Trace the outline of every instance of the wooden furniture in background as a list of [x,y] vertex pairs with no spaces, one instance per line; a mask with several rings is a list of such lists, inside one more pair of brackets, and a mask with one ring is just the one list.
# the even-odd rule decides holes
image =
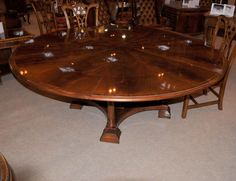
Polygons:
[[[224,57],[224,61],[222,63],[224,67],[223,71],[222,69],[223,74],[222,78],[215,84],[211,86],[210,85],[207,89],[203,89],[203,93],[207,93],[207,91],[209,91],[213,93],[213,95],[215,95],[217,99],[215,100],[205,101],[201,102],[197,102],[196,98],[199,96],[195,97],[193,96],[195,95],[189,95],[185,96],[184,101],[182,113],[182,118],[186,118],[187,113],[188,109],[190,109],[202,107],[216,104],[218,105],[218,109],[221,110],[223,109],[223,101],[225,89],[228,77],[233,61],[236,57],[236,46],[231,50],[232,41],[236,34],[236,24],[233,20],[229,21],[229,20],[220,16],[218,19],[218,21],[215,29],[212,48],[214,49],[214,41],[219,29],[219,26],[220,28],[223,21],[224,23],[224,31],[223,40],[219,50]],[[191,99],[193,103],[193,104],[188,103]],[[231,56],[229,58],[230,52],[232,52]],[[218,91],[214,88],[219,88],[219,90]]]
[[6,30],[5,35],[7,36],[3,39],[0,39],[0,82],[2,82],[1,79],[1,75],[10,72],[9,66],[8,64],[9,58],[11,54],[17,46],[19,46],[21,43],[30,39],[33,38],[33,35],[29,33],[22,29],[16,29],[12,30],[11,28],[10,30],[4,29]]
[[5,20],[4,21],[5,28],[9,30],[9,29],[20,28],[21,28],[21,22],[18,16],[17,17],[17,12],[13,11],[13,13],[9,8],[8,10],[8,6],[6,4],[5,0],[0,0],[0,15],[1,21]]
[[136,0],[106,0],[106,4],[107,3],[110,16],[110,19],[112,23],[119,24],[128,25],[132,24],[136,24],[137,23],[136,14],[137,16],[136,11],[137,7],[136,6]]
[[1,32],[0,45],[0,84],[1,82],[1,75],[2,75],[9,72],[8,60],[11,54],[11,44],[10,47],[8,43],[6,43],[6,39],[10,37],[8,36],[12,36],[7,32],[13,30],[16,28],[20,28],[21,26],[21,22],[18,17],[14,14],[9,13],[9,9],[8,11],[5,1],[6,0],[0,0],[0,22],[2,22],[4,33]]
[[118,0],[118,11],[117,16],[116,23],[121,24],[132,24],[135,20],[134,21],[135,15],[134,9],[135,5],[135,4],[134,0]]
[[95,10],[95,14],[94,16],[95,22],[95,26],[99,25],[98,24],[98,4],[96,3],[92,3],[87,5],[83,3],[77,3],[75,4],[64,4],[62,5],[62,9],[64,13],[66,19],[67,27],[68,29],[76,27],[80,28],[84,28],[88,27],[88,17],[89,13],[93,10]]
[[56,22],[54,5],[55,1],[53,0],[32,0],[30,1],[34,11],[38,24],[40,32],[40,34],[43,34],[48,33],[54,31],[56,31]]
[[182,2],[175,2],[168,4],[164,4],[163,11],[163,15],[169,19],[170,26],[172,27],[174,31],[180,32],[183,33],[194,34],[199,33],[204,31],[204,13],[208,12],[209,10],[210,9],[206,7],[192,8],[183,7],[182,4]]

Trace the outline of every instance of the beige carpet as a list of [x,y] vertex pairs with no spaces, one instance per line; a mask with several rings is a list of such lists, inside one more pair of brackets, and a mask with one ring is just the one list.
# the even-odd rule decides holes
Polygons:
[[130,117],[120,125],[121,133],[120,144],[101,143],[99,139],[106,122],[104,115],[94,107],[85,107],[81,110],[70,110],[68,104],[47,98],[37,94],[25,88],[10,74],[3,77],[3,83],[0,87],[0,151],[4,154],[14,171],[18,181],[232,181],[236,180],[236,122],[235,118],[236,86],[236,65],[234,65],[227,86],[223,111],[218,111],[216,106],[190,111],[186,120],[180,118],[182,104],[171,105],[172,119],[158,119],[156,111],[143,112]]

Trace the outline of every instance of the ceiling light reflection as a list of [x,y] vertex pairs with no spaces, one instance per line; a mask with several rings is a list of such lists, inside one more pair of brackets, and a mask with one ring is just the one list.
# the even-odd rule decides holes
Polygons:
[[158,73],[158,77],[163,77],[164,75],[164,73]]
[[122,36],[122,39],[126,39],[126,35],[124,33]]
[[21,75],[25,75],[28,74],[28,71],[26,70],[21,70],[20,73]]
[[110,88],[109,87],[108,92],[111,94],[116,92],[116,88]]

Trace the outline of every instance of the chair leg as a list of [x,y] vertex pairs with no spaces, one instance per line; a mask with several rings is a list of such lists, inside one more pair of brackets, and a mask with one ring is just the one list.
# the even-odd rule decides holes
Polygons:
[[203,92],[204,95],[207,95],[208,93],[207,89],[204,89]]
[[220,87],[218,101],[218,108],[219,110],[223,110],[223,99],[224,95],[225,85],[221,85]]
[[186,118],[188,108],[189,102],[189,95],[188,95],[184,97],[184,99],[182,111],[182,117],[183,119]]

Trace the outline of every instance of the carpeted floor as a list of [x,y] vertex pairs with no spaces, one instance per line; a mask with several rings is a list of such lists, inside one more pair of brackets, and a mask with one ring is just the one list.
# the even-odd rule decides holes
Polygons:
[[4,154],[14,171],[18,181],[232,181],[236,180],[236,121],[235,117],[236,87],[236,64],[234,64],[229,79],[225,94],[224,111],[218,111],[216,106],[189,111],[187,119],[183,120],[180,116],[182,107],[181,103],[171,105],[172,119],[158,119],[156,110],[139,113],[129,118],[120,125],[121,133],[120,145],[100,142],[99,139],[106,122],[104,115],[94,107],[85,107],[81,110],[70,110],[68,104],[47,98],[37,94],[25,88],[10,74],[3,76],[3,83],[0,87],[0,151]]

